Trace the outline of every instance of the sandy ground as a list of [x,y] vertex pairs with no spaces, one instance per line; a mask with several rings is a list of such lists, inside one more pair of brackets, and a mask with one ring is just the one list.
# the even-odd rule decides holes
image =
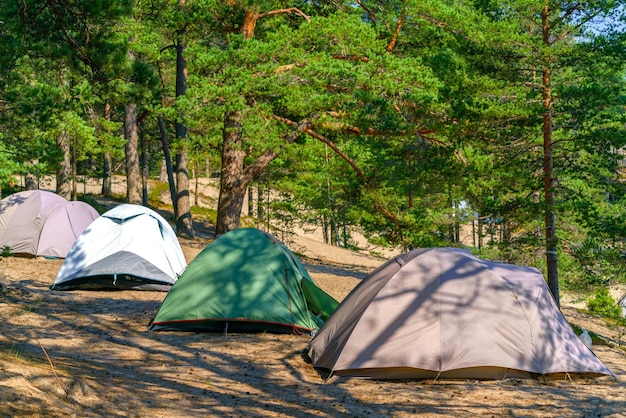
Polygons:
[[[609,328],[604,320],[584,314],[571,303],[563,302],[563,311],[570,323],[590,330],[601,336],[606,343],[593,345],[594,352],[618,377],[614,380],[608,378],[543,383],[532,380],[479,381],[382,381],[336,378],[325,381],[299,356],[311,337],[306,336],[263,334],[222,334],[163,332],[148,332],[147,327],[165,297],[163,292],[118,291],[53,291],[49,289],[63,261],[37,258],[0,257],[0,417],[369,417],[447,416],[451,417],[500,416],[525,417],[626,417],[626,353],[623,346],[625,339],[620,330]],[[357,283],[385,260],[331,246],[297,234],[289,239],[288,246],[299,255],[317,284],[340,301]],[[211,240],[200,233],[194,240],[180,239],[187,260],[191,261]]]
[[[616,381],[605,378],[594,380],[541,383],[537,381],[379,381],[333,378],[326,382],[299,356],[310,339],[306,336],[263,334],[222,334],[147,332],[147,326],[166,294],[162,292],[121,291],[117,292],[48,290],[63,260],[59,260],[0,257],[0,416],[59,417],[288,417],[441,416],[468,417],[481,416],[560,417],[626,417],[626,353],[615,344],[594,346],[594,353],[618,376]],[[312,241],[300,240],[302,258],[308,270],[321,287],[340,300],[370,271],[380,264],[382,260]],[[602,319],[587,316],[566,305],[563,310],[571,322],[612,340],[619,339],[618,331],[610,329]],[[208,243],[202,239],[180,240],[189,262]]]

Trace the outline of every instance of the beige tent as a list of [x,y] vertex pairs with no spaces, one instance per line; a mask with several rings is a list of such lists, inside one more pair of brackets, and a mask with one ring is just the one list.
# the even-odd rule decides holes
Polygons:
[[97,211],[87,203],[80,201],[68,201],[62,197],[52,192],[41,190],[31,190],[14,193],[0,201],[0,248],[8,247],[13,254],[64,258],[78,237],[99,215]]
[[303,355],[326,379],[332,375],[386,379],[491,379],[540,377],[554,379],[578,376],[593,377],[614,375],[579,339],[558,309],[540,272],[533,268],[504,264],[480,259],[461,249],[451,248],[416,249],[396,257],[375,270],[348,295],[308,345]]

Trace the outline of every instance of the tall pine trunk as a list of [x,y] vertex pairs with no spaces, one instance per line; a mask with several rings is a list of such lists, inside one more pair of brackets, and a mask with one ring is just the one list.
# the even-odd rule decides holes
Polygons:
[[[105,197],[110,197],[111,193],[112,185],[112,159],[110,151],[106,150],[104,153],[104,163],[103,167],[102,188],[102,195]],[[107,102],[105,105],[105,119],[110,122],[111,105]]]
[[128,203],[141,205],[142,201],[141,194],[141,181],[139,165],[138,146],[138,127],[136,106],[135,102],[127,105],[125,109],[124,128],[125,137],[127,142],[125,147],[126,159],[127,198]]
[[145,141],[145,137],[142,130],[140,130],[141,159],[141,172],[142,194],[142,203],[144,206],[148,206],[149,200],[148,180],[149,174],[148,157],[148,153],[146,147]]
[[74,139],[74,143],[71,147],[71,177],[72,195],[71,199],[75,201],[77,198],[77,148],[76,139]]
[[56,138],[56,142],[57,148],[62,152],[62,158],[59,164],[56,174],[56,193],[60,196],[68,200],[71,198],[71,166],[70,143],[69,138],[66,132],[62,131]]
[[[187,129],[185,125],[178,120],[175,125],[176,129],[176,135],[180,145],[176,160],[177,216],[176,221],[177,233],[181,235],[185,235],[190,238],[194,238],[193,222],[191,212],[189,177],[188,167],[189,163],[188,158]],[[184,47],[182,39],[178,39],[176,46],[176,98],[186,95],[186,81],[187,75],[186,60],[184,56]]]
[[[557,242],[554,211],[555,207],[553,160],[552,98],[550,84],[551,82],[551,60],[549,56],[544,61],[545,66],[543,71],[542,78],[543,87],[542,94],[544,112],[543,119],[543,151],[544,156],[543,167],[544,195],[544,213],[546,254],[548,285],[558,307],[560,307],[560,302],[557,261]],[[550,44],[550,23],[548,19],[549,7],[548,0],[545,0],[545,6],[542,12],[542,19],[543,41],[547,49]]]

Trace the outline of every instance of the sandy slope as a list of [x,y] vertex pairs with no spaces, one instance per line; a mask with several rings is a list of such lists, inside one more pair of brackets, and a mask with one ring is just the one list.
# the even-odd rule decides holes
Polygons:
[[[147,326],[165,297],[165,293],[129,291],[118,292],[54,291],[48,289],[63,261],[59,260],[11,258],[0,258],[0,417],[293,417],[438,416],[463,417],[488,416],[557,417],[626,417],[626,352],[616,344],[625,337],[618,330],[609,328],[604,320],[583,314],[566,302],[562,310],[570,322],[588,329],[615,343],[594,346],[594,352],[617,376],[616,380],[565,381],[548,383],[533,381],[437,381],[401,382],[333,378],[326,383],[300,356],[310,337],[305,336],[260,334],[148,333]],[[296,235],[289,238],[288,246],[301,257],[310,273],[320,286],[340,301],[364,276],[382,263],[383,259],[327,245],[312,237]],[[187,260],[191,261],[210,241],[205,235],[192,240],[180,239]]]

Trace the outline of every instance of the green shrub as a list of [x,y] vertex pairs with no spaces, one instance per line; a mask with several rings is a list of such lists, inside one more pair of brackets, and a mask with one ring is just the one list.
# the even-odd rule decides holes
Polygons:
[[595,314],[604,317],[621,320],[621,308],[617,304],[614,298],[609,293],[608,288],[603,288],[598,290],[594,296],[590,298],[587,304],[589,310]]
[[7,245],[0,248],[0,255],[3,257],[9,257],[13,255],[12,250],[10,246]]

